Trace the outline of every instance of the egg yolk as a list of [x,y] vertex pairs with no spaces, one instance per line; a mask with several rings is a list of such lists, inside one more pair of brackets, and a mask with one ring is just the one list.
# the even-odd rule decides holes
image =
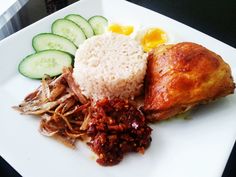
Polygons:
[[159,45],[164,43],[167,42],[167,37],[166,33],[162,30],[158,28],[151,28],[147,30],[141,39],[141,44],[143,48],[143,49],[145,52],[149,52],[152,49],[158,46]]
[[129,35],[133,32],[134,28],[133,26],[125,26],[117,24],[111,24],[110,26],[109,24],[108,30],[114,33],[124,34],[125,35]]

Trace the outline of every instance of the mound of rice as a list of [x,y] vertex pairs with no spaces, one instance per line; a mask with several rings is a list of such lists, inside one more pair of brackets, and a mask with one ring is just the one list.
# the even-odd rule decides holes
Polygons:
[[79,48],[76,53],[74,66],[73,75],[75,82],[79,85],[82,92],[87,98],[91,98],[95,100],[101,99],[105,97],[112,98],[116,97],[123,98],[131,98],[131,99],[140,94],[143,84],[144,77],[146,72],[147,63],[146,56],[141,47],[136,41],[127,36],[118,34],[110,33],[105,33],[105,34],[93,37],[86,40]]

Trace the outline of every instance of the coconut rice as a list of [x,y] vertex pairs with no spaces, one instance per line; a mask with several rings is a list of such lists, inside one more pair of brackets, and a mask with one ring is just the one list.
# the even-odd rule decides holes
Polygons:
[[116,97],[123,98],[131,98],[131,99],[140,94],[143,85],[143,81],[145,76],[147,64],[146,55],[143,51],[140,45],[133,39],[127,36],[118,34],[110,33],[106,33],[106,34],[95,36],[86,40],[79,48],[76,53],[74,66],[73,75],[75,81],[79,86],[82,92],[87,98],[91,98],[95,100],[101,99],[105,97],[112,98]]

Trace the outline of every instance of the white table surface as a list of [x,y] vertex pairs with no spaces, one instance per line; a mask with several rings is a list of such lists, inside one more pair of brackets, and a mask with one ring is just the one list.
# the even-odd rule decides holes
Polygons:
[[15,4],[13,3],[15,3],[19,0],[0,0],[0,5],[1,3],[0,8],[0,16],[5,12],[13,5]]

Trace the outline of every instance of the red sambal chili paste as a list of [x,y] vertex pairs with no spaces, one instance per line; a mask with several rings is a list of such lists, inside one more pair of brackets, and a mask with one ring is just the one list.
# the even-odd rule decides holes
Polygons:
[[152,129],[147,125],[145,118],[141,111],[139,110],[132,104],[128,100],[114,99],[110,100],[106,98],[97,102],[92,109],[87,131],[88,136],[92,138],[88,144],[90,147],[98,156],[97,163],[104,166],[109,166],[114,165],[118,163],[122,160],[125,153],[131,152],[135,152],[144,153],[145,149],[150,145],[151,141],[151,133]]

